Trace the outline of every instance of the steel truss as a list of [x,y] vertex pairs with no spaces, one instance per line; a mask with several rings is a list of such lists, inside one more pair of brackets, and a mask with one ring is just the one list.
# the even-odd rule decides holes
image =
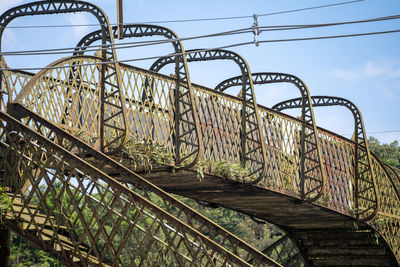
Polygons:
[[[324,184],[326,180],[326,176],[322,162],[322,155],[319,140],[317,136],[317,132],[313,110],[309,91],[305,83],[300,79],[293,75],[282,73],[274,73],[263,72],[259,73],[253,73],[253,84],[269,84],[286,82],[294,84],[300,91],[302,98],[302,127],[300,143],[301,149],[301,182],[300,187],[302,200],[314,201],[322,195]],[[241,76],[237,76],[223,81],[216,86],[215,90],[223,92],[228,88],[234,86],[243,86]]]
[[[175,128],[176,140],[175,144],[176,158],[176,167],[185,160],[195,155],[195,159],[184,167],[191,167],[197,160],[201,152],[202,146],[200,146],[201,142],[201,137],[199,123],[196,109],[194,105],[193,91],[183,45],[180,39],[172,42],[176,54],[182,54],[184,55],[174,57],[173,62],[175,65],[175,73],[177,80],[175,94]],[[178,35],[170,29],[161,26],[141,24],[127,24],[123,26],[123,34],[124,38],[146,37],[153,36],[162,36],[168,39],[179,39]],[[74,54],[81,55],[85,52],[86,47],[97,41],[102,39],[103,34],[102,31],[96,31],[84,36],[77,45]],[[191,153],[182,155],[181,150],[182,144],[193,147]],[[114,38],[118,38],[118,26],[112,27]],[[151,95],[145,97],[151,101]],[[193,140],[192,135],[195,135],[197,139]]]
[[[100,116],[101,120],[99,132],[101,150],[108,153],[113,153],[119,150],[125,143],[127,139],[126,129],[125,106],[121,91],[121,82],[119,64],[115,63],[107,66],[107,72],[105,67],[100,67],[101,87]],[[88,12],[95,16],[100,25],[102,34],[102,45],[106,49],[102,50],[101,57],[103,62],[108,61],[117,61],[117,56],[115,50],[112,46],[114,42],[114,38],[112,32],[110,23],[107,16],[103,11],[93,4],[81,1],[65,0],[56,0],[52,1],[39,1],[18,6],[7,11],[0,16],[0,52],[1,50],[1,41],[3,33],[7,25],[13,20],[19,17],[31,15],[57,14],[79,12]],[[115,138],[106,141],[104,137],[105,131],[111,131],[116,133]],[[12,92],[8,92],[10,97]],[[110,114],[109,110],[114,111]]]
[[[355,197],[356,211],[358,218],[366,220],[370,219],[376,214],[378,202],[376,191],[376,184],[375,173],[373,170],[373,166],[364,125],[361,113],[355,104],[348,100],[340,97],[324,96],[314,96],[310,98],[314,107],[333,106],[343,106],[350,110],[354,118],[354,123],[355,159],[354,178],[355,176]],[[277,104],[272,107],[274,109],[280,111],[287,109],[301,108],[303,100],[302,98],[297,98],[284,101]]]
[[[218,49],[214,50],[202,51],[202,49],[187,50],[187,58],[188,62],[194,62],[214,60],[233,60],[240,68],[242,76],[240,76],[242,83],[242,89],[241,94],[242,98],[241,123],[241,162],[242,166],[251,167],[253,174],[257,174],[258,178],[249,183],[258,183],[265,175],[267,170],[266,161],[265,163],[266,156],[265,145],[263,141],[263,137],[255,94],[254,92],[252,75],[249,67],[246,61],[237,53],[227,50]],[[166,65],[173,63],[173,57],[164,57],[166,58],[161,58],[152,64],[150,70],[158,72]]]

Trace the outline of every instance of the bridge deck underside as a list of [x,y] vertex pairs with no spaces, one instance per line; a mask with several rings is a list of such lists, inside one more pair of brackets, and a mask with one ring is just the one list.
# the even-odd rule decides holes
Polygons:
[[289,195],[285,195],[262,188],[253,186],[240,184],[208,174],[200,181],[195,171],[181,171],[176,173],[164,172],[155,172],[141,175],[154,184],[171,193],[184,196],[242,212],[255,217],[263,219],[285,229],[294,236],[302,252],[309,260],[310,266],[397,266],[396,260],[385,246],[383,241],[370,227],[347,216],[312,203],[307,203]]

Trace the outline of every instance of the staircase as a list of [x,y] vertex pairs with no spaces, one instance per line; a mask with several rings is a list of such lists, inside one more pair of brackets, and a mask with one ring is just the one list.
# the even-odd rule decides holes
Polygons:
[[[21,179],[14,180],[13,211],[7,218],[6,226],[32,241],[42,249],[51,253],[68,264],[89,265],[93,264],[108,265],[118,264],[139,265],[143,264],[152,265],[156,262],[166,264],[174,260],[183,265],[232,265],[247,266],[250,259],[255,266],[281,266],[274,261],[207,219],[134,173],[55,126],[22,107],[19,113],[29,112],[28,124],[36,126],[35,132],[6,114],[0,113],[3,141],[2,146],[5,157],[2,163],[7,174],[6,180],[24,173]],[[130,181],[129,189],[98,169],[69,152],[65,148],[79,155],[83,155],[102,166],[113,166],[113,172]],[[19,168],[13,168],[16,161]]]

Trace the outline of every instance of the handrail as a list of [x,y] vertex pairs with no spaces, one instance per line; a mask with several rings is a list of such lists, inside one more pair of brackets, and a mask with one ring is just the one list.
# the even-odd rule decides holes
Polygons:
[[[373,169],[368,141],[361,113],[357,106],[349,100],[343,98],[330,96],[312,96],[311,98],[313,107],[334,106],[343,106],[350,110],[354,118],[354,124],[355,148],[356,152],[354,161],[356,166],[354,176],[356,181],[355,196],[355,203],[357,210],[356,212],[360,219],[365,220],[369,220],[376,215],[378,203],[378,197],[376,191],[376,179]],[[302,98],[296,98],[280,102],[271,108],[280,111],[285,109],[302,108]],[[363,209],[360,206],[359,200],[367,201],[369,205]],[[371,199],[370,194],[374,197]]]
[[[245,59],[238,54],[229,50],[217,49],[204,51],[201,49],[187,50],[187,58],[188,62],[194,62],[214,60],[233,60],[240,68],[242,75],[240,76],[242,81],[242,105],[243,107],[241,111],[241,164],[244,168],[248,164],[251,166],[256,166],[253,170],[253,174],[257,174],[258,178],[249,183],[255,184],[264,178],[267,171],[266,154],[265,145],[263,141],[263,135],[254,91],[252,75],[249,67]],[[152,64],[150,70],[158,72],[166,65],[173,63],[173,57],[165,57],[159,59]],[[257,153],[262,155],[261,159],[257,159]]]
[[[317,136],[317,130],[309,91],[306,84],[299,78],[293,75],[284,73],[266,72],[262,72],[258,73],[253,73],[253,80],[254,84],[267,84],[287,82],[294,84],[299,90],[303,99],[301,109],[302,107],[302,117],[301,146],[301,178],[302,176],[300,187],[302,198],[309,201],[313,201],[317,199],[322,195],[326,176],[322,161],[322,156],[320,148],[319,140]],[[215,88],[215,90],[223,92],[229,87],[243,85],[239,75],[220,82]],[[315,184],[310,188],[306,188],[307,180],[309,184]],[[307,123],[312,127],[307,127],[309,132],[308,134],[305,132]],[[317,153],[316,160],[313,156],[313,153]],[[315,174],[314,170],[319,169],[319,173]],[[317,192],[314,196],[310,196],[316,191]]]
[[[181,162],[196,154],[193,160],[185,166],[187,168],[192,167],[197,161],[202,149],[201,142],[202,144],[198,117],[194,102],[193,92],[184,47],[178,36],[175,32],[168,28],[156,25],[140,24],[125,24],[122,29],[124,38],[131,38],[151,36],[163,36],[169,39],[176,39],[172,44],[176,54],[182,54],[179,56],[175,56],[173,60],[175,64],[175,74],[177,78],[175,94],[176,110],[180,111],[175,113],[175,123],[174,125],[176,134],[175,151],[176,155],[175,160],[175,165],[179,166]],[[74,55],[83,55],[87,47],[96,41],[102,39],[102,30],[89,33],[80,40],[75,49]],[[181,145],[184,143],[194,147],[193,151],[185,155],[181,155]],[[188,126],[189,130],[182,133],[179,124],[183,123]],[[114,38],[118,38],[118,26],[112,27]],[[197,136],[197,142],[191,141],[191,136],[194,131]],[[152,91],[149,96],[145,98],[152,97]],[[180,89],[182,84],[184,90]]]

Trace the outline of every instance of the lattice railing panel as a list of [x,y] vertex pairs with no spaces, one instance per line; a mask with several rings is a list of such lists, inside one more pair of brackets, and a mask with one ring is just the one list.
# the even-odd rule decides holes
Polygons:
[[264,109],[260,109],[260,116],[262,123],[262,127],[265,140],[267,155],[267,175],[262,181],[261,187],[264,184],[279,192],[286,193],[299,196],[300,184],[300,136],[301,124],[296,121],[285,118],[276,113]]
[[99,169],[105,169],[112,173],[118,173],[121,179],[129,184],[130,188],[147,200],[153,203],[156,203],[158,207],[171,214],[195,229],[200,232],[205,234],[215,242],[239,257],[243,259],[247,259],[254,258],[256,266],[263,266],[267,263],[273,266],[277,265],[261,253],[230,233],[171,196],[148,182],[125,167],[98,151],[80,141],[75,137],[71,135],[28,110],[18,105],[19,114],[24,117],[25,122],[36,131],[55,141],[66,149],[81,157],[89,157],[92,164]]
[[160,79],[155,80],[156,77],[147,75],[148,73],[122,68],[122,74],[123,90],[127,100],[126,102],[127,108],[128,128],[132,137],[138,139],[156,142],[173,150],[172,140],[173,132],[173,117],[169,118],[169,114],[172,110],[172,98],[170,95],[174,89],[174,85],[172,81],[163,81]]
[[209,91],[204,91],[195,87],[194,90],[196,102],[195,101],[203,136],[203,159],[218,161],[223,160],[234,163],[240,164],[241,126],[240,127],[241,116],[240,111],[242,105],[240,101],[236,101],[232,99],[220,97],[217,93]]
[[[156,206],[138,194],[125,187],[103,173],[54,143],[30,130],[4,114],[0,112],[1,126],[2,169],[6,169],[7,177],[13,180],[12,186],[14,202],[20,202],[19,209],[14,209],[8,219],[13,221],[6,225],[15,230],[26,228],[40,244],[41,248],[64,260],[68,265],[74,262],[111,265],[142,266],[167,265],[172,262],[182,266],[213,266],[248,265],[245,261],[221,247],[172,215]],[[55,131],[48,135],[57,141]],[[43,220],[38,223],[39,216]],[[265,262],[256,265],[263,266]],[[11,181],[4,181],[9,185]]]
[[[6,104],[16,99],[16,96],[32,77],[34,75],[29,73],[21,71],[8,71],[6,70],[1,73],[3,73],[3,77],[1,79],[1,95],[0,110],[2,111],[6,111]],[[11,96],[9,95],[10,93],[8,92],[11,92]]]
[[336,210],[354,215],[355,215],[354,190],[355,190],[354,167],[354,145],[350,143],[346,143],[341,139],[333,135],[319,131],[318,134],[320,141],[327,181],[324,190],[324,194],[320,201],[323,205]]
[[[100,93],[101,81],[101,76],[100,71],[101,65],[96,65],[102,61],[93,57],[77,57],[64,59],[52,64],[50,68],[42,70],[29,82],[15,100],[20,103],[58,125],[78,134],[90,137],[93,142],[99,140],[101,119],[100,116],[101,97]],[[107,97],[107,104],[105,108],[104,122],[107,126],[105,132],[105,139],[109,140],[121,134],[121,130],[124,124],[122,120],[124,116],[114,115],[120,113],[120,98],[119,94],[112,94],[113,86],[105,86],[105,97]],[[106,74],[105,84],[115,84],[116,76],[109,73],[114,73],[113,66],[106,67]],[[109,148],[114,148],[116,144],[110,145]],[[99,141],[97,141],[97,146],[100,146]],[[74,65],[82,65],[77,67]]]
[[376,216],[368,223],[372,224],[385,239],[388,243],[397,259],[400,263],[400,238],[399,240],[400,232],[400,198],[398,193],[397,193],[394,185],[385,171],[384,166],[374,157],[372,158],[373,168],[377,182],[377,191],[379,199],[378,210]]
[[[193,155],[198,146],[196,132],[191,130],[195,124],[190,112],[180,114],[181,118],[177,121],[175,112],[177,103],[175,99],[176,80],[165,76],[123,65],[121,66],[123,89],[126,98],[128,125],[129,132],[131,138],[154,142],[160,145],[164,146],[176,156],[183,160]],[[185,86],[181,85],[179,89],[182,93],[180,97],[183,99],[179,102],[180,110],[188,109],[180,102],[189,103],[189,95],[185,93],[187,90]],[[181,137],[184,136],[179,146],[179,153],[177,150],[177,142],[176,129],[179,129]]]

